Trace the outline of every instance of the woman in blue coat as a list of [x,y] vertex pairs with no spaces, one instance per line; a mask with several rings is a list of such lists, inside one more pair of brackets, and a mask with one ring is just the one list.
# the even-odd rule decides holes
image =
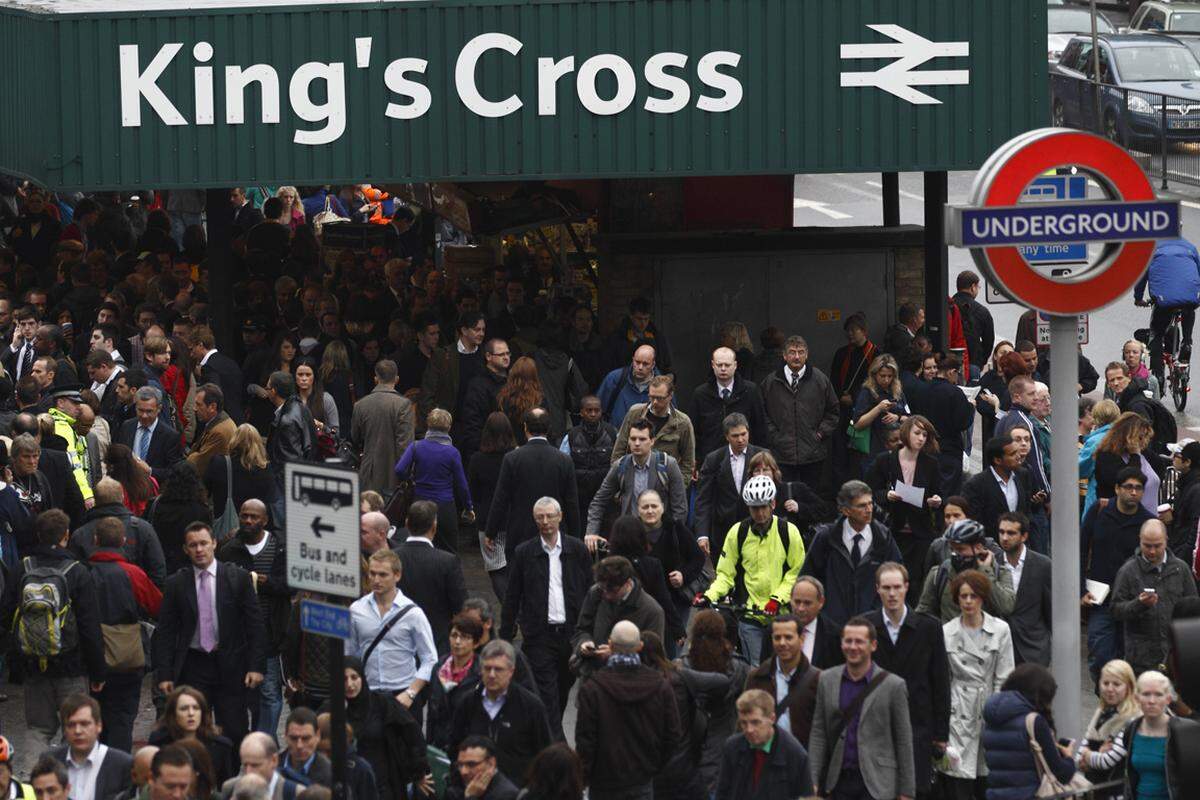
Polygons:
[[457,553],[458,519],[461,510],[470,522],[474,517],[472,502],[460,453],[454,446],[449,433],[452,423],[451,413],[435,408],[427,415],[427,430],[424,439],[412,442],[395,466],[395,472],[401,480],[411,480],[413,485],[413,500],[428,500],[438,505],[436,545],[452,553]]
[[998,692],[988,699],[984,708],[984,727],[981,739],[988,770],[986,800],[1027,800],[1036,796],[1041,779],[1029,739],[1027,718],[1033,714],[1033,735],[1054,777],[1063,784],[1069,782],[1077,769],[1068,749],[1057,744],[1051,708],[1057,688],[1055,681],[1049,670],[1039,664],[1025,663],[1014,668]]

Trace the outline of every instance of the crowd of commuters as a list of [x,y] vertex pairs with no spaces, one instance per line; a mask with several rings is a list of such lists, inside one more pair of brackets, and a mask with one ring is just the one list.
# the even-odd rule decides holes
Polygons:
[[[1167,675],[1170,621],[1198,614],[1195,552],[1200,503],[1200,443],[1179,440],[1148,379],[1136,339],[1103,371],[1106,399],[1079,403],[1080,450],[1079,501],[1083,532],[1080,559],[1089,661],[1101,706],[1085,731],[1056,731],[1053,714],[1048,363],[1029,333],[998,343],[974,273],[962,272],[950,304],[949,349],[934,352],[919,307],[906,303],[876,345],[868,319],[853,313],[826,373],[802,336],[767,328],[756,354],[744,324],[723,325],[711,351],[711,377],[685,394],[673,381],[671,349],[648,301],[638,298],[608,337],[549,249],[513,253],[493,272],[470,281],[444,273],[424,220],[370,186],[310,190],[285,187],[233,191],[240,340],[225,353],[209,320],[204,228],[191,221],[181,192],[145,205],[96,196],[68,203],[23,186],[0,253],[0,463],[1,619],[10,620],[4,668],[23,693],[25,729],[0,738],[0,788],[8,798],[325,800],[333,783],[331,693],[335,680],[345,685],[348,796],[356,800],[428,797],[551,800],[669,798],[1029,798],[1044,781],[1125,780],[1127,798],[1177,797],[1166,748],[1176,719],[1191,716]],[[360,591],[345,644],[301,630],[297,593],[287,587],[284,463],[331,461],[357,470],[362,491]],[[328,200],[338,215],[378,223],[384,245],[324,265],[312,221]],[[496,602],[466,592],[466,563],[483,563]],[[135,719],[150,704],[157,720],[146,742],[135,740]],[[983,432],[980,472],[966,470],[975,426]],[[332,647],[345,648],[344,674],[329,674]],[[1081,368],[1080,395],[1094,391],[1100,375]]]

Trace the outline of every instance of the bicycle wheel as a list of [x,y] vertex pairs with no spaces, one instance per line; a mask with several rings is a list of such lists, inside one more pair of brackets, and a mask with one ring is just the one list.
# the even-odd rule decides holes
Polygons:
[[1188,388],[1188,373],[1177,367],[1172,370],[1171,377],[1171,390],[1175,408],[1177,412],[1182,412],[1186,408],[1189,393]]

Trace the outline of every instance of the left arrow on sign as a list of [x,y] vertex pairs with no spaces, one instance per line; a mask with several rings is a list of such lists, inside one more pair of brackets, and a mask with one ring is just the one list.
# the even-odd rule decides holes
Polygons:
[[331,525],[325,525],[321,523],[321,516],[316,516],[311,523],[311,529],[313,533],[317,538],[321,538],[323,533],[330,533],[334,532],[334,527]]
[[892,39],[895,43],[859,44],[841,44],[839,56],[843,59],[876,59],[895,58],[896,60],[874,72],[841,72],[841,87],[876,87],[913,104],[942,104],[937,98],[912,88],[916,86],[964,85],[969,83],[969,70],[943,70],[914,72],[916,68],[935,57],[965,57],[969,55],[969,42],[934,42],[901,26],[892,24],[873,24],[866,26]]

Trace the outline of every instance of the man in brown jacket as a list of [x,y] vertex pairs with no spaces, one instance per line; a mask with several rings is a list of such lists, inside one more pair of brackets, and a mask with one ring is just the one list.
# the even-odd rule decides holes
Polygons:
[[693,480],[696,468],[695,434],[692,422],[688,415],[673,406],[674,388],[673,378],[668,375],[658,375],[650,379],[648,390],[649,403],[633,404],[621,424],[611,457],[614,464],[629,451],[628,442],[631,423],[636,420],[647,419],[652,423],[652,448],[674,457],[678,463],[686,486]]
[[580,687],[577,703],[576,746],[583,763],[584,775],[592,800],[632,800],[653,797],[652,781],[675,753],[682,735],[678,710],[673,689],[662,672],[643,665],[638,655],[642,647],[640,630],[633,622],[623,620],[614,625],[605,648],[609,652],[605,666]]
[[351,429],[351,439],[356,452],[362,454],[359,466],[360,486],[362,491],[373,490],[387,497],[396,485],[395,466],[414,438],[414,415],[412,402],[394,389],[399,378],[395,361],[384,359],[376,363],[375,370],[376,387],[355,405]]
[[803,641],[804,627],[799,617],[789,614],[775,617],[770,625],[774,658],[763,662],[751,672],[747,679],[746,690],[757,689],[767,692],[775,700],[777,724],[789,731],[807,748],[816,700],[818,680],[821,671],[812,666],[804,654]]
[[212,457],[225,456],[229,454],[231,441],[238,427],[225,411],[224,395],[220,387],[212,383],[207,383],[198,388],[195,395],[195,412],[197,421],[204,425],[203,429],[186,458],[203,480]]

